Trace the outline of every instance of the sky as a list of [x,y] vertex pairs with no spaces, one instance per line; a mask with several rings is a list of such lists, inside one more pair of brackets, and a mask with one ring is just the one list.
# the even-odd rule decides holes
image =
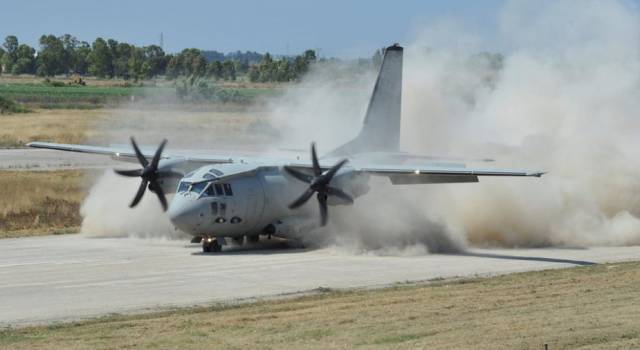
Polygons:
[[349,58],[370,56],[375,49],[397,42],[408,43],[416,36],[420,28],[433,21],[449,18],[466,23],[464,27],[489,38],[496,30],[496,16],[504,1],[498,0],[466,1],[457,0],[353,1],[325,0],[321,1],[299,0],[231,0],[219,1],[189,0],[174,1],[162,0],[112,0],[108,1],[80,0],[22,0],[7,2],[1,6],[3,14],[0,24],[0,38],[15,34],[21,43],[26,43],[37,48],[38,38],[43,34],[61,35],[67,33],[89,42],[100,36],[139,45],[159,44],[162,32],[165,52],[176,52],[189,47],[226,52],[240,50],[247,50],[277,54],[296,54],[308,48],[319,49],[320,56]]

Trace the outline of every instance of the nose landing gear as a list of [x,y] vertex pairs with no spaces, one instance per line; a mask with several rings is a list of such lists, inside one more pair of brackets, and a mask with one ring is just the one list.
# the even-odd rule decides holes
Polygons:
[[202,246],[203,252],[207,253],[214,252],[219,252],[223,249],[221,245],[216,238],[207,237],[202,239]]

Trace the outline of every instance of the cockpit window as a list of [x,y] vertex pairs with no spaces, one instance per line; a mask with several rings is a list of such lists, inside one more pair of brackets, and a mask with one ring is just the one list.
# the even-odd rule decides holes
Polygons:
[[210,197],[215,196],[215,193],[213,185],[208,185],[210,186],[207,186],[204,192],[204,196],[208,196]]
[[185,192],[190,188],[188,187],[192,184],[189,182],[183,181],[179,183],[178,189],[177,191],[178,193]]
[[230,184],[226,183],[225,184],[215,183],[209,183],[204,190],[203,197],[229,196],[233,196],[233,192]]
[[206,186],[208,184],[206,183],[196,183],[191,186],[191,191],[198,193],[198,194],[202,192]]
[[225,174],[221,171],[217,169],[213,168],[212,168],[208,171],[217,176],[221,176]]
[[203,175],[203,178],[208,180],[216,178],[216,176],[210,173],[207,173]]

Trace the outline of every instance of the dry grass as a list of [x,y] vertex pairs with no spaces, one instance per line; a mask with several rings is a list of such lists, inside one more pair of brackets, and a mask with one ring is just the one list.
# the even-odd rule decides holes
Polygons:
[[0,186],[3,196],[0,206],[0,238],[27,236],[60,233],[76,232],[81,222],[79,208],[87,190],[87,186],[83,171],[77,170],[67,170],[63,171],[41,171],[37,172],[17,171],[0,171]]
[[113,349],[117,348],[210,349],[326,349],[330,348],[343,349],[357,348],[370,349],[441,348],[464,349],[541,349],[548,343],[550,349],[573,348],[603,349],[640,347],[640,306],[637,302],[640,295],[640,262],[612,265],[603,265],[517,274],[492,278],[460,281],[443,281],[425,285],[405,286],[371,291],[331,292],[289,300],[267,301],[235,306],[218,306],[135,316],[112,316],[91,321],[0,331],[0,347],[15,349]]
[[254,111],[210,111],[158,110],[142,108],[115,108],[112,109],[78,110],[56,109],[38,109],[28,113],[0,116],[0,147],[21,147],[31,141],[44,141],[62,143],[74,143],[107,144],[114,140],[126,141],[129,135],[142,136],[155,141],[168,136],[173,145],[186,141],[193,147],[199,142],[211,147],[212,140],[221,144],[244,137],[249,139],[242,141],[249,145],[271,136],[265,133],[247,135],[246,131],[252,124],[264,119],[261,113]]
[[0,147],[18,147],[23,146],[28,142],[37,140],[64,143],[80,143],[88,139],[99,137],[99,132],[92,127],[95,123],[108,118],[108,111],[104,110],[52,110],[40,109],[32,112],[20,114],[14,114],[0,117],[0,122],[2,126],[0,129]]

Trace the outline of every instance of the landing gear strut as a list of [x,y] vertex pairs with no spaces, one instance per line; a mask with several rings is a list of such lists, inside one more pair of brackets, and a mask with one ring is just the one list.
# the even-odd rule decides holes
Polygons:
[[208,237],[209,238],[204,238],[202,241],[202,246],[203,252],[207,253],[212,252],[220,252],[222,249],[222,247],[216,238],[212,238]]

